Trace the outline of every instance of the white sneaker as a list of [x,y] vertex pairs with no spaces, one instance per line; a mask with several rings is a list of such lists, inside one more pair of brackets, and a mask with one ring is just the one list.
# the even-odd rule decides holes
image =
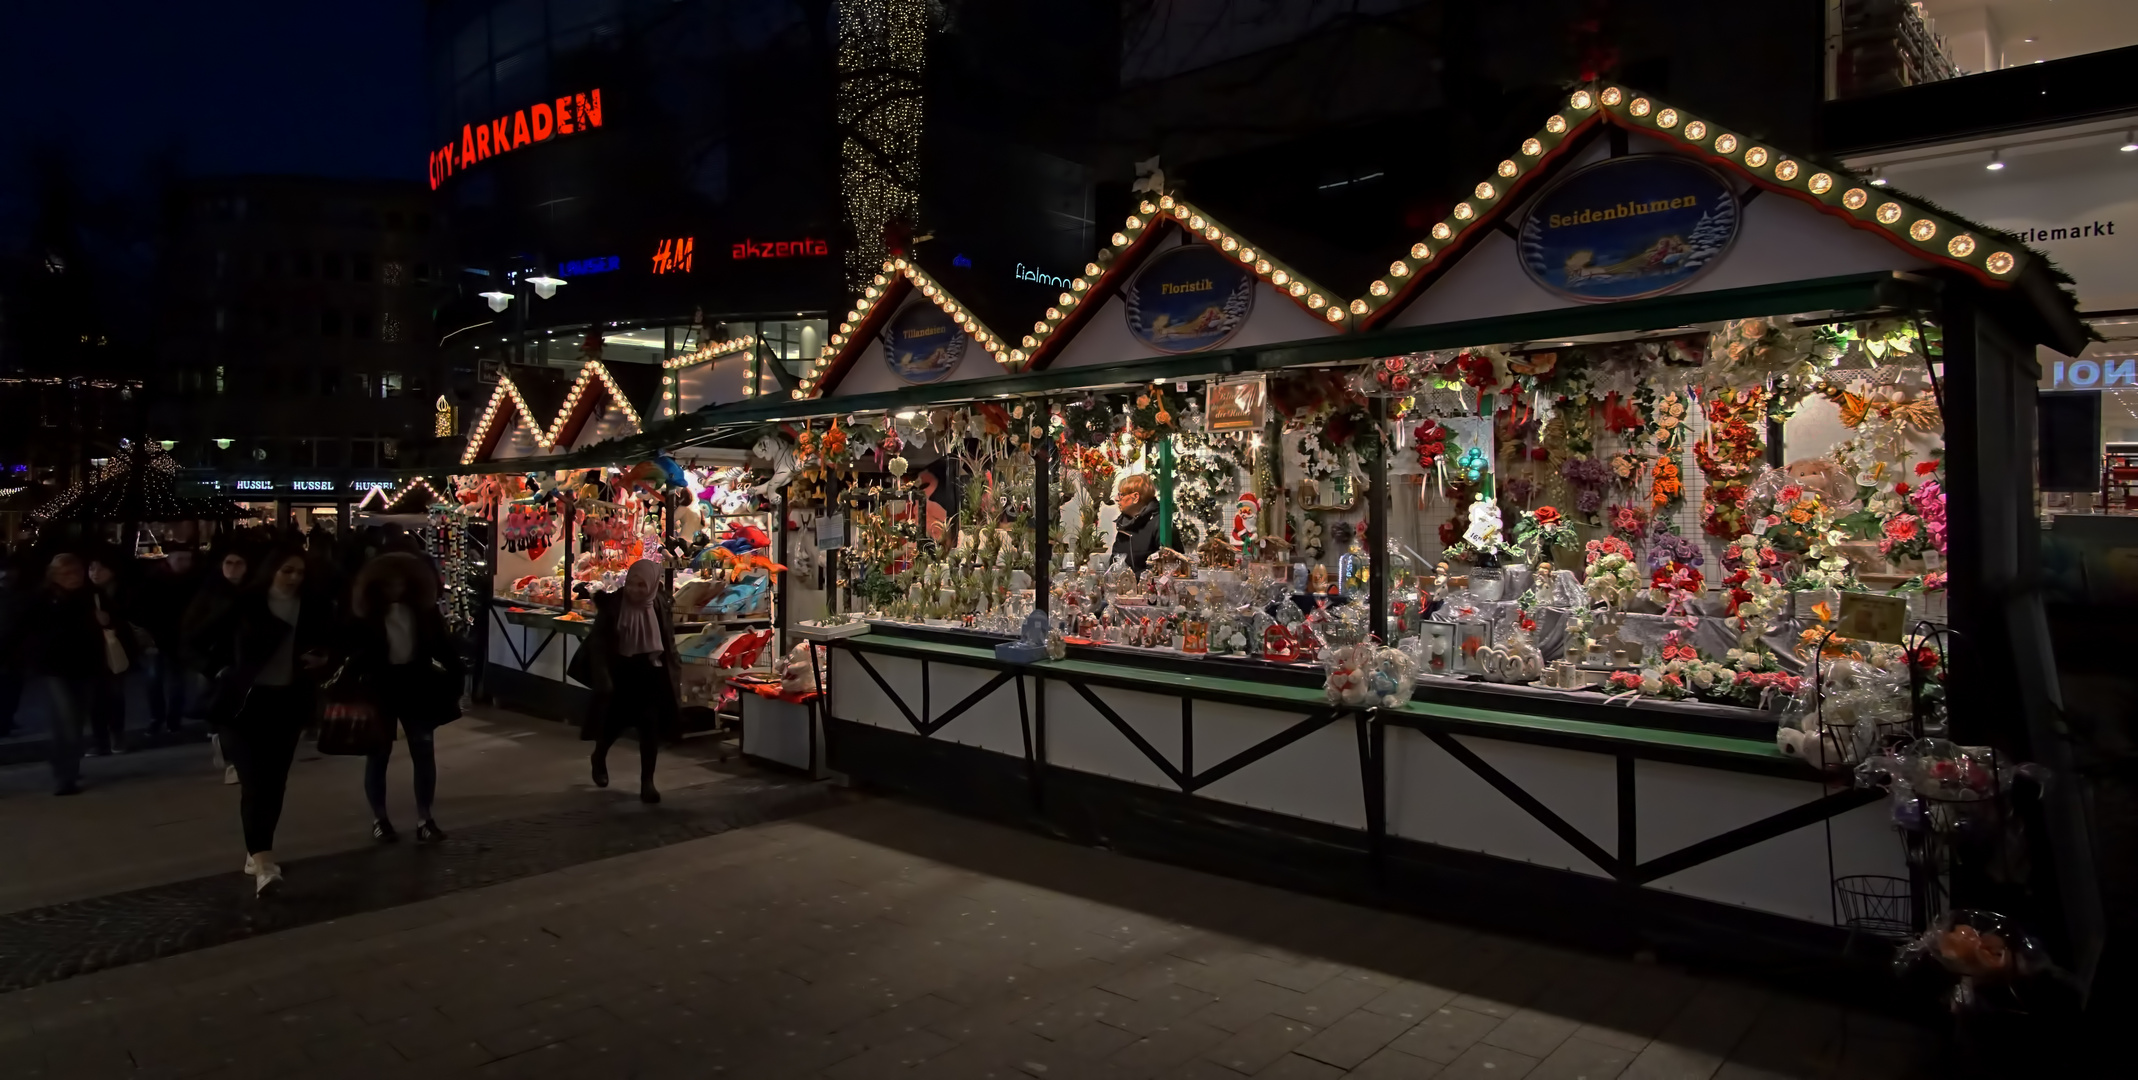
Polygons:
[[264,897],[279,889],[282,883],[283,875],[281,869],[269,852],[253,855],[256,896]]
[[252,855],[248,854],[242,873],[248,876],[254,876],[257,872],[257,865],[256,858]]
[[224,767],[222,783],[227,786],[237,785],[239,781],[238,771],[234,765],[226,765]]

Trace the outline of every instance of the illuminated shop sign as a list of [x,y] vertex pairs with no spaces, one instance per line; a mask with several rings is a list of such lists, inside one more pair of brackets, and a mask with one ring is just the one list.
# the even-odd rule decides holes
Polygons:
[[429,170],[430,187],[435,190],[450,176],[488,158],[535,143],[603,127],[601,90],[595,89],[588,92],[561,96],[551,102],[539,102],[483,124],[464,125],[458,145],[449,143],[430,153]]
[[1016,279],[1059,288],[1069,288],[1071,278],[1049,274],[1035,268],[1029,268],[1018,261],[1012,274]]
[[336,488],[331,480],[297,480],[292,482],[291,488],[298,491],[331,491]]
[[620,268],[620,256],[611,256],[569,261],[558,264],[558,276],[569,279],[588,275],[615,271]]
[[686,273],[691,272],[694,249],[694,238],[689,237],[660,240],[652,260],[652,270],[653,274]]
[[2138,358],[2115,358],[2111,359],[2082,359],[2069,361],[2059,360],[2052,365],[2052,389],[2064,390],[2138,389]]
[[234,482],[235,490],[244,491],[273,491],[275,486],[272,480],[246,480],[242,479]]
[[806,238],[790,241],[757,241],[747,238],[733,245],[731,257],[736,260],[755,258],[778,258],[826,256],[830,253],[826,240]]

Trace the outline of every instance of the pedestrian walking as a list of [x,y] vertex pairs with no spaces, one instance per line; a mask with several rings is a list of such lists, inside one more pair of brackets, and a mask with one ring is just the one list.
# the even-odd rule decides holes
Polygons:
[[[208,629],[218,624],[244,594],[251,566],[250,560],[241,549],[230,547],[214,560],[215,572],[207,577],[193,597],[181,620],[179,656],[190,678],[200,685],[207,685],[216,671],[209,653]],[[236,767],[228,763],[222,751],[220,734],[213,731],[211,723],[211,760],[223,770],[223,782],[227,785],[238,784]],[[194,698],[193,706],[205,720],[211,695],[205,692]]]
[[80,768],[84,735],[98,682],[110,678],[104,629],[112,622],[108,614],[98,610],[84,561],[78,554],[55,554],[46,568],[44,592],[26,608],[22,624],[22,645],[29,676],[46,701],[50,740],[50,760],[56,795],[69,796],[80,792]]
[[[382,717],[397,724],[405,737],[413,770],[417,821],[416,840],[427,844],[447,838],[433,816],[437,777],[434,736],[438,727],[459,717],[464,666],[458,643],[447,627],[437,605],[438,577],[427,559],[407,553],[386,553],[373,558],[360,569],[354,585],[343,678],[353,678],[370,693]],[[398,840],[387,806],[387,772],[394,746],[390,742],[368,755],[363,787],[373,815],[372,838],[389,843]]]
[[126,753],[129,748],[126,735],[127,685],[132,673],[141,667],[143,635],[133,622],[133,595],[122,576],[123,561],[111,554],[100,553],[91,557],[87,564],[87,576],[103,628],[110,631],[106,641],[117,641],[117,651],[111,652],[105,676],[94,682],[90,708],[93,753],[98,756]]
[[0,553],[0,739],[15,734],[26,675],[23,661],[28,607],[37,599],[27,584],[21,561],[11,553]]
[[142,585],[137,620],[147,632],[154,648],[147,665],[147,693],[150,712],[149,732],[179,732],[194,694],[195,676],[185,657],[185,620],[193,602],[204,585],[196,566],[196,552],[191,545],[172,545],[150,571]]
[[573,661],[568,675],[595,690],[596,704],[587,717],[588,733],[597,741],[591,760],[592,782],[599,787],[608,786],[607,753],[624,729],[636,729],[640,746],[641,802],[659,803],[654,777],[659,742],[675,729],[680,668],[660,564],[642,559],[628,567],[622,588],[594,596],[598,615],[588,639]]
[[279,886],[284,873],[272,855],[273,844],[300,735],[318,712],[318,682],[328,668],[338,631],[332,603],[305,589],[306,559],[302,549],[278,548],[261,565],[246,593],[206,632],[215,668],[211,721],[220,736],[223,753],[237,771],[240,788],[240,817],[247,853],[245,872],[255,878],[256,893],[264,896]]

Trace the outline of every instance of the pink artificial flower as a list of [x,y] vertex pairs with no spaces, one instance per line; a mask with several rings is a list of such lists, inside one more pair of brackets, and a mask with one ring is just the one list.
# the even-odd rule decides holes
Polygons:
[[1792,503],[1803,497],[1803,490],[1801,486],[1791,484],[1782,488],[1778,495],[1779,502]]
[[1916,538],[1921,532],[1920,519],[1912,515],[1902,514],[1887,520],[1884,524],[1883,531],[1886,538],[1896,543],[1904,543]]

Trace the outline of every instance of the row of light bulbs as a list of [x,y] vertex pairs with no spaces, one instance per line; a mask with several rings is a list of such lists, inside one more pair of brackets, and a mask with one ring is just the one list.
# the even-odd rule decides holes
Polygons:
[[[1087,291],[1104,280],[1109,262],[1143,236],[1148,227],[1167,214],[1194,235],[1234,257],[1293,300],[1337,325],[1347,316],[1366,316],[1393,298],[1411,277],[1484,220],[1485,214],[1583,122],[1601,115],[1598,106],[1624,109],[1632,117],[1649,121],[1660,131],[1785,184],[1797,185],[1823,200],[1843,179],[1823,170],[1810,172],[1799,162],[1644,97],[1630,97],[1618,86],[1600,90],[1576,89],[1567,98],[1567,110],[1548,118],[1540,135],[1523,140],[1518,155],[1499,162],[1494,177],[1483,181],[1419,242],[1368,285],[1367,295],[1345,303],[1331,298],[1185,202],[1168,195],[1142,202],[1110,238],[1111,246],[1062,292],[1017,348],[1007,348],[994,335],[975,335],[1004,366],[1019,367],[1059,330]],[[836,353],[855,341],[853,334],[871,308],[885,300],[891,273],[911,278],[941,308],[958,318],[957,303],[904,258],[887,262],[829,342]],[[1904,227],[1909,238],[1926,245],[1944,238],[1943,255],[1970,261],[1980,246],[1975,237],[1926,215],[1915,218]],[[1980,266],[2000,278],[2016,269],[2019,256],[2006,250],[1983,255]],[[1909,212],[1900,202],[1886,200],[1868,213],[1881,225],[1898,228]],[[1872,200],[1862,187],[1849,187],[1837,199],[1848,211],[1862,213]],[[793,399],[814,394],[821,359],[812,361]],[[2138,153],[2138,135],[2132,135],[2121,149]],[[968,314],[960,322],[971,334],[978,324]],[[1869,184],[1884,187],[1884,178],[1873,176]],[[1576,122],[1566,114],[1589,114]],[[2002,167],[1995,156],[1990,168]]]
[[612,373],[599,360],[590,360],[583,367],[567,394],[564,404],[552,421],[547,433],[545,447],[557,446],[563,436],[563,429],[575,412],[580,401],[595,378],[601,381],[610,401],[619,407],[634,427],[643,427],[635,408],[614,380]]
[[[961,305],[947,290],[907,258],[897,257],[885,261],[827,342],[834,352],[842,351],[849,343],[856,341],[855,334],[872,310],[880,310],[889,298],[892,286],[902,281],[932,302],[961,328],[972,342],[987,350],[991,358],[1010,371],[1023,360],[1023,354],[1015,350],[1006,351],[1002,338],[984,325],[970,309]],[[799,400],[814,395],[818,390],[825,357],[821,354],[808,360],[797,388],[788,392],[790,398]]]

